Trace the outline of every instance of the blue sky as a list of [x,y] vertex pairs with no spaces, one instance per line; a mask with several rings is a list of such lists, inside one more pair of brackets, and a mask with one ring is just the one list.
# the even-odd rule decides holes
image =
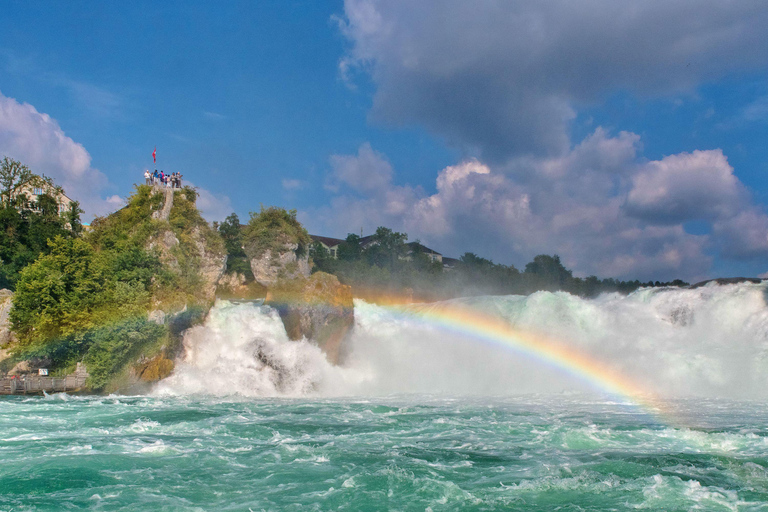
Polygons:
[[768,9],[762,2],[539,2],[424,2],[351,0],[343,2],[132,2],[128,5],[109,2],[5,2],[0,26],[0,151],[56,178],[93,215],[115,210],[148,165],[156,145],[159,169],[182,172],[202,192],[199,203],[209,219],[221,219],[233,210],[243,219],[262,204],[296,208],[311,232],[337,237],[386,224],[452,257],[468,251],[521,267],[536,253],[558,253],[577,274],[649,279],[696,279],[718,275],[757,275],[768,271],[768,144]]

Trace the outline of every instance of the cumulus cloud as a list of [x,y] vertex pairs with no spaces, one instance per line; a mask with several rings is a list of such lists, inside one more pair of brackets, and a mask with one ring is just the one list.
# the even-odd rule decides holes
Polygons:
[[21,103],[0,93],[0,154],[20,161],[30,167],[35,173],[47,175],[64,188],[68,196],[80,202],[88,217],[105,214],[114,210],[115,202],[112,198],[105,200],[99,195],[108,185],[108,180],[104,174],[91,166],[91,157],[84,147],[67,136],[55,120],[46,114],[38,112],[32,105]]
[[668,156],[658,161],[648,162],[632,179],[633,186],[628,196],[627,208],[630,213],[639,217],[663,223],[677,223],[687,220],[712,220],[732,217],[740,210],[748,199],[744,188],[737,178],[722,151],[718,150],[698,151]]
[[[521,159],[498,168],[473,158],[445,168],[436,175],[435,193],[427,194],[418,188],[393,185],[391,172],[375,188],[338,193],[327,207],[309,213],[313,230],[341,236],[347,232],[371,231],[380,224],[408,233],[411,240],[418,238],[434,249],[454,258],[468,250],[500,262],[521,265],[538,253],[559,254],[578,274],[647,279],[704,278],[713,261],[712,252],[731,258],[768,257],[768,216],[752,203],[720,149],[673,155],[645,163],[639,157],[640,140],[636,134],[622,132],[614,136],[599,128],[570,151],[559,157]],[[370,168],[371,154],[381,167],[387,159],[366,145],[355,155],[336,155],[332,160],[353,168]],[[704,219],[710,223],[712,234],[694,235],[684,229],[685,222]]]
[[344,16],[337,21],[351,47],[340,63],[340,74],[352,80],[356,69],[370,75],[376,87],[371,118],[396,125],[418,123],[488,161],[501,162],[512,156],[566,154],[570,149],[568,123],[580,106],[593,103],[613,91],[626,90],[643,95],[675,94],[734,71],[763,70],[768,64],[768,45],[764,45],[764,27],[768,25],[768,10],[760,0],[724,3],[713,0],[672,2],[657,0],[627,3],[607,0],[524,2],[407,1],[345,0]]
[[393,174],[392,166],[382,154],[375,151],[371,148],[370,144],[366,142],[360,146],[357,155],[331,155],[330,160],[332,172],[325,188],[330,190],[337,191],[341,185],[345,185],[358,192],[368,192],[376,190],[389,184]]

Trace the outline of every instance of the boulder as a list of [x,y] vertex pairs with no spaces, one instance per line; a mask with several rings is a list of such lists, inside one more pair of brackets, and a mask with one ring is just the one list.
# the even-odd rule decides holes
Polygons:
[[266,303],[278,311],[290,339],[295,340],[306,338],[319,346],[325,353],[329,361],[334,364],[342,362],[346,352],[345,341],[350,330],[354,324],[354,309],[351,287],[340,283],[337,277],[323,272],[317,272],[307,279],[302,278],[289,281],[280,281],[277,286],[268,291]]
[[247,250],[250,265],[255,281],[265,287],[270,288],[277,284],[279,280],[288,281],[295,279],[308,278],[310,274],[309,256],[308,251],[301,255],[297,255],[298,243],[285,243],[280,250],[266,249],[260,253],[256,254]]
[[33,357],[29,359],[20,361],[8,372],[8,375],[19,375],[31,373],[37,373],[39,368],[49,368],[52,363],[51,359],[46,357]]
[[161,353],[150,359],[142,359],[134,368],[134,372],[140,382],[156,382],[169,376],[172,372],[175,366],[173,361]]
[[0,292],[0,347],[1,347],[9,343],[13,339],[13,335],[10,329],[10,321],[9,317],[12,306],[13,293],[9,290],[3,288]]

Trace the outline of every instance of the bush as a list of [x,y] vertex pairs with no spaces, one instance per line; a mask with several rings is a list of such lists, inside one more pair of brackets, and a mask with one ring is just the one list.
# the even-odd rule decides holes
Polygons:
[[126,320],[113,326],[100,327],[92,330],[87,334],[89,348],[84,358],[89,375],[89,386],[95,390],[102,390],[124,366],[152,345],[158,346],[167,339],[167,331],[165,327],[143,319]]

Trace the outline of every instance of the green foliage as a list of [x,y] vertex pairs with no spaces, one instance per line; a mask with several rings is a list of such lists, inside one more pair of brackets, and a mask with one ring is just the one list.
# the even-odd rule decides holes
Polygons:
[[[129,253],[136,250],[146,253],[151,243],[156,247],[150,256],[158,263],[151,269],[143,268],[144,272],[152,275],[153,279],[147,290],[159,306],[173,308],[207,301],[201,294],[201,278],[199,272],[201,265],[201,244],[204,252],[213,255],[223,255],[225,250],[222,239],[201,216],[195,205],[197,194],[195,190],[189,187],[174,191],[173,202],[168,222],[152,218],[152,213],[163,208],[164,192],[156,192],[151,186],[141,185],[136,187],[135,192],[128,200],[125,207],[107,217],[97,218],[92,224],[92,230],[87,237],[88,241],[101,252],[116,253]],[[177,246],[161,248],[159,242],[168,231],[179,242]]]
[[[40,255],[48,252],[47,242],[57,236],[68,237],[79,235],[79,231],[66,229],[68,220],[59,216],[57,200],[49,194],[63,192],[50,179],[37,176],[19,162],[6,157],[0,163],[0,288],[14,289],[21,270],[32,262]],[[44,189],[47,193],[40,194],[33,205],[22,191],[28,187],[39,187]],[[81,228],[79,215],[82,211],[73,210],[77,215],[71,218],[76,222],[77,227]]]
[[296,255],[302,255],[309,250],[311,239],[307,231],[296,218],[297,212],[293,210],[288,211],[282,208],[272,206],[267,208],[262,207],[259,213],[251,212],[249,222],[244,228],[243,239],[245,250],[249,257],[254,258],[260,256],[269,250],[274,256],[288,244],[297,244]]
[[244,241],[243,227],[241,226],[239,218],[236,213],[231,213],[218,227],[218,231],[224,243],[227,254],[227,273],[238,273],[244,275],[247,283],[252,282],[254,278],[248,258],[243,247]]
[[369,264],[389,268],[394,268],[400,260],[405,258],[408,253],[408,248],[405,243],[407,239],[407,234],[397,232],[385,227],[379,227],[362,252]]
[[80,207],[79,201],[72,201],[69,206],[68,210],[63,213],[62,217],[69,226],[71,232],[76,236],[80,236],[83,230],[83,226],[81,220],[81,214],[85,212]]
[[345,242],[339,245],[338,259],[333,259],[315,247],[313,257],[317,270],[335,274],[342,283],[353,286],[357,294],[374,298],[378,295],[413,295],[416,300],[436,300],[462,296],[488,295],[528,294],[538,291],[565,291],[590,298],[606,292],[630,293],[641,286],[686,286],[685,282],[678,280],[669,283],[608,280],[591,276],[585,279],[573,277],[572,272],[563,265],[558,255],[538,255],[526,265],[522,273],[512,265],[499,264],[470,252],[465,253],[453,268],[444,269],[441,263],[432,261],[423,251],[423,247],[418,242],[406,244],[407,235],[380,226],[373,236],[365,240],[351,233]]
[[109,252],[97,252],[82,239],[66,239],[57,236],[50,244],[50,253],[43,256],[22,271],[13,300],[14,305],[10,317],[14,330],[17,334],[20,346],[37,346],[103,325],[117,319],[141,315],[149,306],[151,279],[159,264],[156,259],[136,248],[123,253]]
[[63,220],[58,217],[47,218],[35,211],[6,206],[0,206],[0,288],[14,289],[21,270],[35,260],[38,256],[49,252],[48,241],[58,236],[69,238],[74,234],[65,228]]
[[360,242],[360,237],[358,235],[350,233],[346,238],[345,242],[339,244],[337,251],[337,256],[339,260],[346,261],[358,261],[362,256],[362,246]]
[[28,167],[15,160],[9,159],[6,155],[0,163],[0,201],[4,206],[9,207],[16,206],[16,199],[21,190],[25,187],[33,184],[35,176]]
[[163,200],[163,194],[154,191],[152,187],[144,185],[135,186],[135,193],[127,199],[127,203],[123,208],[106,217],[97,217],[91,224],[92,229],[87,238],[92,245],[103,250],[120,250],[131,247],[144,247],[151,236],[157,234],[162,222],[151,219],[152,213],[161,207]]
[[158,345],[167,339],[167,331],[165,327],[143,319],[130,319],[111,326],[104,326],[91,330],[87,335],[87,340],[88,349],[84,358],[89,374],[89,386],[95,390],[101,390],[105,388],[113,377],[128,363],[137,357],[151,345]]

